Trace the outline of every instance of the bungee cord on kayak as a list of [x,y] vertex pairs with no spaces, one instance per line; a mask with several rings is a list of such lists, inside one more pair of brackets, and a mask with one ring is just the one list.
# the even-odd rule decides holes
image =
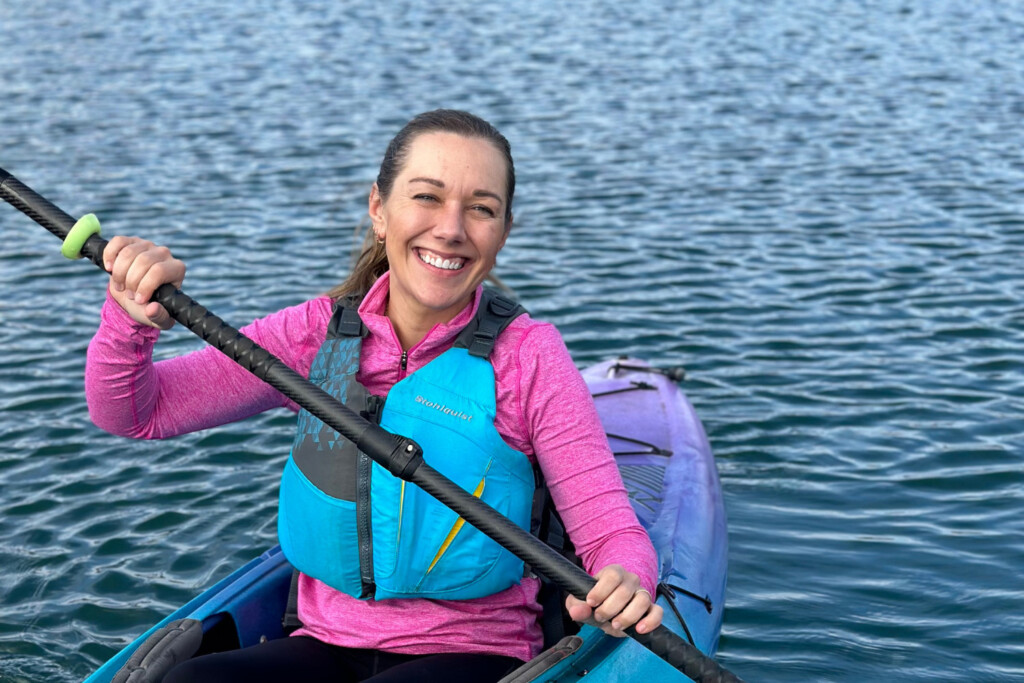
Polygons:
[[636,451],[612,451],[615,456],[634,455],[645,455],[649,454],[654,455],[671,456],[672,452],[661,448],[649,442],[642,440],[611,433],[606,433],[609,438],[645,447],[648,450]]
[[657,388],[652,385],[642,381],[638,382],[631,382],[630,386],[622,388],[598,393],[593,395],[594,398],[632,391],[643,390],[654,390]]

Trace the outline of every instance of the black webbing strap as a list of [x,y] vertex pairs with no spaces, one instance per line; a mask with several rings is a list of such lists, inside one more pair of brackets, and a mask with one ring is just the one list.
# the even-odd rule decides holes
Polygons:
[[[582,562],[575,552],[575,548],[568,536],[561,518],[555,506],[539,465],[534,464],[535,489],[531,515],[531,533],[566,558],[578,566],[582,566]],[[577,633],[580,626],[570,619],[563,605],[567,593],[545,578],[541,577],[541,585],[537,599],[543,610],[539,620],[542,630],[545,649],[550,648],[565,636]],[[528,564],[524,568],[527,575],[532,574],[532,568]]]
[[286,607],[282,619],[282,627],[285,635],[289,635],[303,626],[302,622],[298,619],[298,610],[297,606],[298,598],[298,589],[299,571],[293,569]]

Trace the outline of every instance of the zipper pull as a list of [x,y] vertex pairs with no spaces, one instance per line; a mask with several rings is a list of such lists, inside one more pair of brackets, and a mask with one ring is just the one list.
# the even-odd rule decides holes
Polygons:
[[401,372],[405,372],[407,367],[408,353],[407,351],[403,351],[400,361],[400,368]]

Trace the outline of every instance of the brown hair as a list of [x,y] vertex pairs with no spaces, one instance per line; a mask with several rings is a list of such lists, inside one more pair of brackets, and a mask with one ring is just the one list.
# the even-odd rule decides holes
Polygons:
[[[507,167],[505,220],[507,225],[512,217],[511,209],[515,186],[514,165],[508,140],[488,122],[468,112],[456,110],[439,109],[418,115],[408,122],[389,143],[382,160],[376,183],[381,199],[386,201],[392,191],[395,179],[405,164],[412,143],[419,134],[434,132],[446,132],[468,137],[484,139],[492,143],[504,157]],[[362,296],[389,268],[384,244],[377,242],[372,229],[367,231],[362,250],[347,279],[326,294],[333,299],[351,295]]]

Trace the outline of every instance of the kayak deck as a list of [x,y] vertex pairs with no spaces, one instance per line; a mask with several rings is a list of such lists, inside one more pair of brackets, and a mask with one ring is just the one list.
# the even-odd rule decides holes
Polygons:
[[[710,656],[716,652],[724,607],[727,544],[725,514],[717,472],[708,441],[691,404],[672,379],[634,359],[620,359],[601,363],[582,371],[589,386],[636,514],[651,536],[661,564],[658,603],[665,609],[664,624]],[[278,546],[257,557],[167,617],[99,668],[85,683],[109,683],[143,641],[173,621],[186,618],[202,621],[203,637],[199,653],[228,650],[256,644],[262,640],[284,637],[281,623],[293,570]],[[560,682],[577,681],[585,675],[589,681],[689,680],[633,640],[612,638],[586,625],[574,639],[550,655],[547,666],[536,660],[532,672],[525,671],[529,665],[504,680]]]

